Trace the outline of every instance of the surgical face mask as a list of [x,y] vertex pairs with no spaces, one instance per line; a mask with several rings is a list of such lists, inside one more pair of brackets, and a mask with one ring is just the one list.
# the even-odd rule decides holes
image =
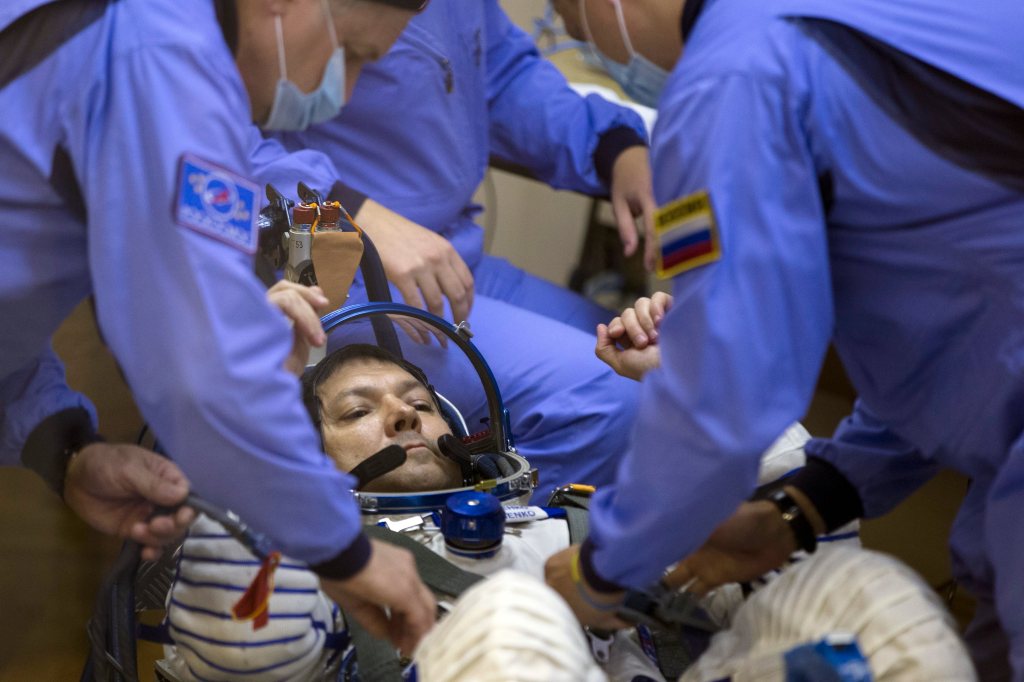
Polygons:
[[626,26],[620,0],[611,0],[615,7],[616,15],[621,37],[630,56],[628,64],[622,64],[605,55],[597,46],[586,18],[586,0],[579,0],[581,22],[590,48],[607,72],[622,88],[625,93],[637,102],[645,106],[656,108],[669,73],[634,50]]
[[274,99],[268,118],[261,126],[264,130],[291,131],[303,130],[312,125],[326,121],[336,116],[344,105],[345,93],[345,65],[344,50],[339,44],[331,16],[324,0],[327,27],[334,49],[333,53],[327,63],[320,84],[313,92],[305,93],[287,78],[282,24],[280,16],[275,16],[278,55],[281,76],[278,81]]

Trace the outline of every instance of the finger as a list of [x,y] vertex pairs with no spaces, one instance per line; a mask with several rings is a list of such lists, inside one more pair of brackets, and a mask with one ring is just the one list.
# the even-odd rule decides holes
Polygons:
[[680,563],[661,580],[672,589],[680,589],[694,578],[694,574],[688,562],[684,560]]
[[466,308],[463,320],[467,319],[472,308],[475,294],[475,281],[472,273],[457,251],[453,250],[453,254],[450,260],[452,269],[461,282],[466,293]]
[[627,335],[633,346],[639,349],[645,348],[649,342],[649,338],[638,320],[637,314],[635,309],[631,308],[623,312],[620,316]]
[[642,200],[643,207],[642,218],[642,222],[645,232],[644,264],[647,271],[653,271],[655,267],[658,243],[656,237],[654,221],[654,217],[657,211],[657,206],[653,198],[649,193],[646,193]]
[[188,494],[189,487],[187,479],[177,466],[169,460],[154,453],[138,448],[137,456],[128,457],[120,469],[121,481],[127,493],[137,495],[150,502],[165,506],[171,506],[181,503]]
[[350,614],[362,625],[365,630],[378,639],[390,639],[389,624],[387,614],[382,607],[369,603],[363,602],[356,606],[348,606],[346,611]]
[[609,336],[613,339],[618,339],[624,335],[626,331],[621,316],[617,316],[609,323],[608,328]]
[[598,324],[596,331],[596,336],[595,355],[602,361],[614,368],[616,355],[616,350],[614,341],[610,338],[607,325]]
[[326,307],[329,302],[321,287],[316,285],[308,286],[295,283],[291,283],[293,287],[292,291],[299,296],[315,309],[322,309]]
[[438,273],[438,279],[444,296],[448,298],[452,315],[452,321],[456,324],[468,318],[468,302],[467,291],[461,279],[453,269],[449,267],[440,269]]
[[706,582],[699,576],[695,576],[689,583],[687,590],[687,592],[697,597],[705,597],[716,585],[711,585]]
[[672,305],[673,300],[672,296],[664,292],[654,292],[651,298],[651,316],[656,325],[662,320]]
[[408,318],[400,316],[391,316],[392,321],[396,324],[417,344],[424,345],[428,344],[429,338],[419,327],[413,324],[413,321]]
[[127,537],[143,546],[160,548],[174,542],[185,534],[183,529],[177,529],[170,517],[163,516],[148,520],[137,521],[131,525]]
[[178,528],[185,530],[193,523],[197,515],[195,510],[190,507],[180,507],[175,514],[175,522]]
[[653,341],[657,338],[658,334],[655,321],[652,314],[652,310],[653,304],[652,299],[642,298],[635,303],[634,309],[638,323],[649,339]]
[[323,344],[326,340],[319,318],[312,305],[296,290],[279,292],[271,298],[272,303],[278,307],[292,323],[298,335],[308,343],[319,346]]
[[436,601],[433,594],[421,584],[418,589],[415,599],[408,601],[406,607],[396,613],[401,617],[397,620],[393,620],[393,624],[396,628],[397,641],[395,642],[405,655],[411,655],[420,641],[435,624],[436,614]]
[[597,338],[595,348],[595,352],[599,351],[602,353],[616,353],[620,350],[617,346],[617,340],[612,335],[608,326],[599,323],[596,329],[596,334]]
[[444,297],[442,290],[434,273],[429,273],[417,278],[416,283],[420,290],[428,311],[439,317],[443,317],[444,313]]
[[635,252],[638,244],[638,237],[636,223],[628,202],[624,197],[613,192],[612,201],[613,211],[621,241],[623,245],[623,252],[624,256],[629,257]]
[[441,331],[432,325],[423,322],[423,328],[425,332],[431,334],[438,342],[441,347],[447,349],[448,345],[448,337]]
[[410,277],[398,279],[394,282],[396,287],[400,292],[405,303],[409,306],[424,310],[426,306],[414,279]]
[[163,547],[152,547],[146,546],[142,548],[141,555],[142,561],[155,562],[159,560],[163,553]]

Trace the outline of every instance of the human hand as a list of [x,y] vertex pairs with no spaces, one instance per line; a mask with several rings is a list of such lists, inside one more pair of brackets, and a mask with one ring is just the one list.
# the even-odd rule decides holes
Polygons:
[[73,456],[68,465],[64,487],[64,498],[67,505],[92,527],[102,532],[133,540],[143,545],[142,559],[153,562],[161,556],[163,546],[182,536],[196,515],[191,508],[181,507],[171,514],[152,516],[156,506],[174,507],[184,501],[189,489],[189,483],[178,467],[170,460],[135,445],[97,442],[86,446]]
[[443,317],[445,297],[449,301],[454,323],[467,320],[473,303],[474,280],[469,268],[458,253],[446,239],[375,202],[368,198],[355,216],[355,221],[372,239],[380,255],[388,279],[398,288],[407,304]]
[[700,548],[677,565],[664,580],[671,587],[677,588],[690,583],[688,590],[699,597],[726,583],[749,581],[783,565],[798,548],[795,538],[776,506],[769,501],[761,500],[741,504],[735,513],[718,527]]
[[372,550],[369,562],[361,571],[351,578],[341,581],[321,578],[321,587],[344,611],[347,617],[354,618],[373,636],[391,641],[405,656],[410,656],[422,637],[433,627],[436,617],[436,602],[433,595],[420,580],[412,554],[406,550],[377,540],[371,540]]
[[603,630],[615,630],[629,627],[628,623],[615,616],[616,607],[622,604],[624,596],[623,592],[609,593],[596,592],[589,587],[579,568],[579,545],[573,545],[549,557],[545,565],[545,580],[568,604],[582,625]]
[[598,358],[610,366],[614,371],[622,376],[639,381],[646,372],[660,366],[660,348],[656,345],[660,323],[671,306],[673,297],[665,292],[656,292],[652,297],[638,299],[632,308],[626,310],[607,325],[598,325],[595,352]]
[[326,343],[326,336],[320,321],[320,313],[325,312],[329,301],[319,286],[307,286],[281,279],[267,291],[267,297],[270,302],[285,314],[293,326],[294,336],[292,350],[285,362],[284,368],[297,376],[301,376],[307,364],[311,345],[319,347]]
[[653,194],[653,187],[648,148],[644,146],[633,146],[622,151],[616,159],[613,166],[610,187],[611,201],[620,237],[624,247],[623,251],[625,256],[630,257],[635,252],[639,241],[636,222],[637,217],[642,219],[645,238],[644,266],[649,272],[654,268],[656,252],[656,242],[654,232],[654,214],[657,209]]

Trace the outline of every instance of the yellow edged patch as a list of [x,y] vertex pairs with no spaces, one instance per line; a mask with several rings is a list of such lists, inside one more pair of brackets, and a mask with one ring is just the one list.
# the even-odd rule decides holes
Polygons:
[[671,202],[659,208],[654,217],[657,252],[656,272],[659,278],[667,279],[694,268],[719,260],[722,254],[718,230],[708,192],[702,190]]

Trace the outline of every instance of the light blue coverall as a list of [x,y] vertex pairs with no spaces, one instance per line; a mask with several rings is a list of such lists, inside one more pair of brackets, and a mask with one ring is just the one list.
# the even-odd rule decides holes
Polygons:
[[[264,289],[254,277],[251,250],[241,234],[196,231],[176,219],[183,182],[199,176],[178,177],[183,155],[191,155],[197,165],[248,174],[250,110],[247,94],[209,2],[202,0],[151,0],[79,4],[77,8],[99,8],[93,21],[0,88],[0,263],[0,464],[16,465],[28,434],[46,414],[81,406],[94,421],[91,405],[64,385],[61,365],[48,346],[56,327],[83,298],[94,294],[100,330],[126,376],[142,414],[201,495],[242,515],[252,526],[266,532],[281,551],[314,564],[329,561],[339,575],[360,569],[369,555],[360,516],[351,494],[353,479],[338,472],[323,452],[302,404],[297,380],[281,368],[293,338],[285,317],[267,302]],[[246,181],[221,172],[205,207],[215,212],[224,197],[243,197]],[[0,9],[0,31],[45,1],[18,0]],[[236,218],[259,208],[258,198],[233,203]]]
[[[842,3],[808,0],[708,0],[662,95],[651,151],[658,205],[707,189],[721,236],[722,259],[674,277],[675,305],[662,323],[662,366],[644,380],[638,420],[615,487],[598,492],[591,509],[590,569],[607,581],[636,587],[654,582],[665,567],[694,551],[755,487],[759,453],[808,407],[826,346],[833,339],[860,398],[856,411],[829,440],[812,441],[806,451],[833,464],[856,488],[868,517],[886,512],[944,466],[973,478],[951,537],[956,574],[975,594],[994,602],[1011,646],[1017,679],[1024,679],[1024,418],[1024,191],[958,163],[921,141],[920,132],[899,124],[816,36],[823,24],[798,17],[822,17],[941,70],[1018,109],[1024,105],[1024,6],[993,0],[965,4],[948,0],[850,0]],[[1018,188],[1024,160],[1017,156]],[[923,126],[931,111],[916,112]]]
[[[529,36],[511,23],[497,1],[433,0],[422,14],[415,16],[388,55],[363,69],[352,98],[338,118],[303,132],[280,135],[281,142],[299,155],[284,159],[271,139],[253,153],[260,177],[291,193],[298,177],[327,193],[339,178],[348,186],[348,197],[363,195],[448,239],[474,273],[476,294],[470,317],[474,339],[496,376],[510,414],[517,447],[540,471],[539,500],[554,486],[571,482],[607,485],[626,445],[639,387],[615,374],[593,356],[595,325],[610,320],[614,313],[483,252],[483,231],[474,220],[481,210],[472,197],[484,176],[491,154],[526,167],[551,186],[597,195],[609,191],[595,168],[595,151],[610,163],[626,145],[646,142],[644,124],[636,113],[595,96],[583,98],[571,90],[555,67],[538,54]],[[421,363],[432,379],[445,373],[422,358],[409,357]],[[361,280],[357,280],[349,302],[366,300]],[[314,151],[323,151],[340,173]],[[342,194],[341,200],[355,213],[356,207]]]

